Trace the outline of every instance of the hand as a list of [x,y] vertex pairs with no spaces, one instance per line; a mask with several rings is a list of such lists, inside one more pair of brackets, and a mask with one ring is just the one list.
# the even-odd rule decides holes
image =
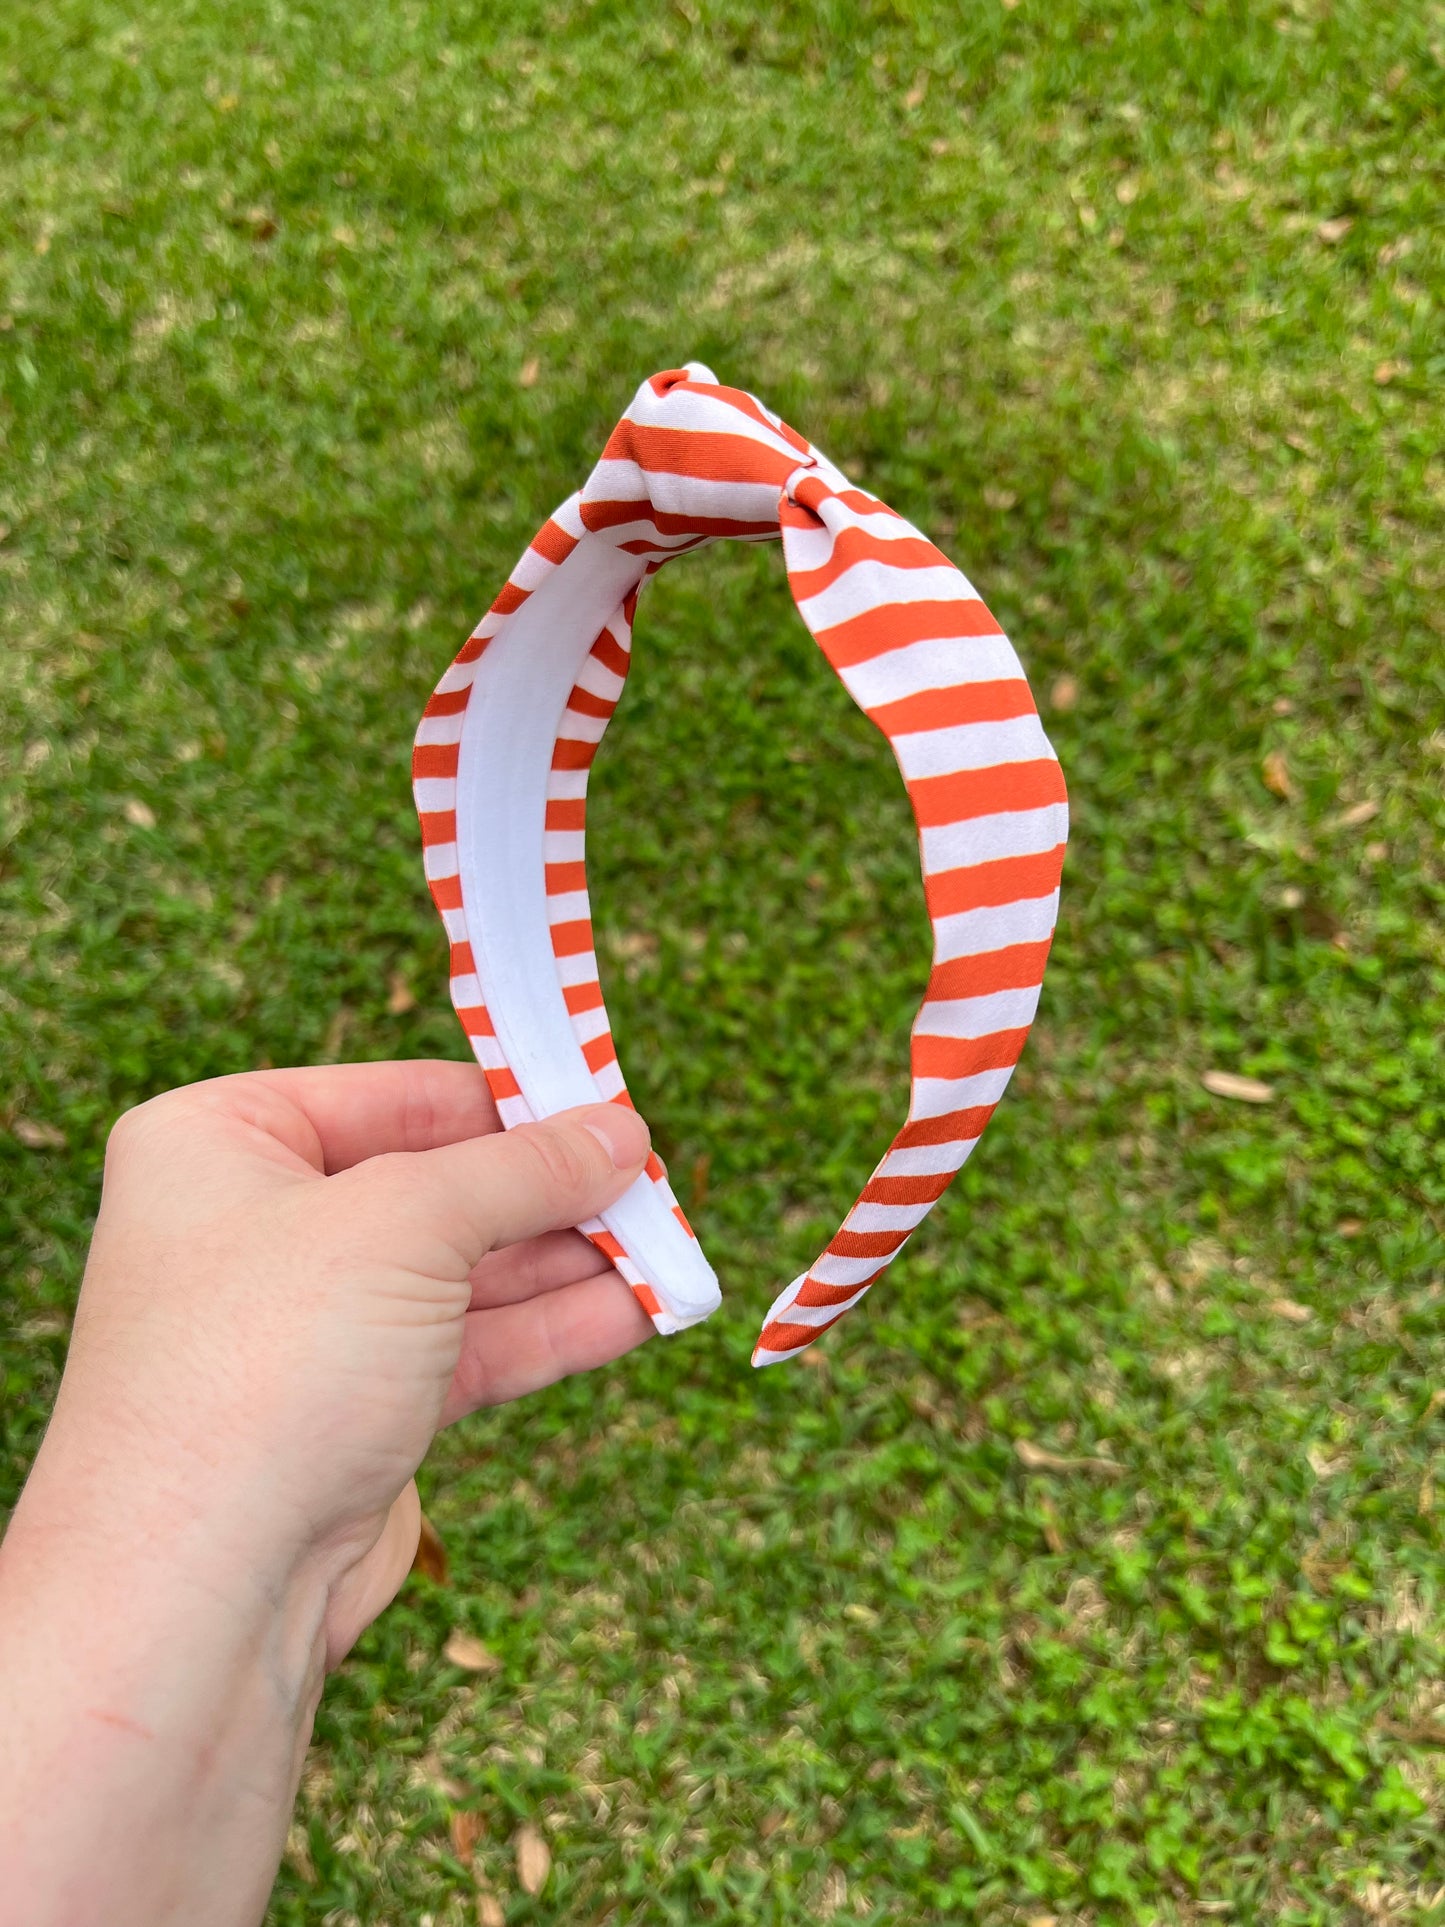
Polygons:
[[[232,1726],[258,1780],[256,1723],[291,1722],[263,1808],[275,1865],[323,1664],[334,1664],[401,1584],[415,1551],[420,1515],[413,1475],[440,1424],[621,1355],[653,1329],[625,1284],[573,1225],[603,1209],[637,1177],[649,1149],[645,1124],[627,1107],[605,1103],[501,1135],[481,1071],[458,1063],[418,1062],[255,1073],[189,1087],[152,1100],[122,1118],[108,1147],[102,1202],[54,1420],[0,1555],[0,1647],[17,1621],[40,1643],[81,1604],[81,1729],[102,1751],[144,1733],[154,1785],[156,1742],[184,1755],[190,1726],[213,1767]],[[40,1735],[64,1720],[65,1694],[43,1684],[44,1652],[29,1655]],[[0,1799],[44,1771],[21,1753],[25,1709],[9,1735],[15,1781],[0,1758]],[[177,1890],[176,1919],[245,1921],[247,1913],[195,1911],[195,1889]],[[128,1635],[158,1627],[157,1681]],[[151,1888],[136,1920],[172,1919]],[[76,1790],[74,1734],[66,1736],[62,1777]],[[131,1919],[106,1884],[107,1920]],[[0,1824],[0,1894],[7,1889],[6,1833]],[[186,1696],[177,1683],[188,1652],[195,1671]],[[56,1666],[77,1675],[75,1643]]]

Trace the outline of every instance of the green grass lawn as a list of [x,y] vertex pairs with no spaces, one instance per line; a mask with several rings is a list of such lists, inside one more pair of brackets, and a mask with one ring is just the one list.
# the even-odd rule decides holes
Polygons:
[[[1445,1229],[1441,796],[1445,759],[1445,8],[1352,0],[815,1],[646,0],[13,0],[0,14],[0,1286],[5,1499],[33,1455],[58,1377],[110,1120],[162,1086],[266,1063],[462,1052],[407,783],[410,734],[427,691],[546,512],[581,480],[639,379],[694,355],[761,395],[957,557],[1017,642],[1065,767],[1075,816],[1061,925],[1034,1039],[982,1150],[882,1287],[802,1364],[755,1375],[747,1356],[762,1310],[835,1224],[904,1110],[905,1038],[927,963],[916,855],[897,771],[794,617],[775,551],[715,552],[667,570],[642,603],[635,673],[596,774],[594,905],[622,1060],[727,1294],[710,1324],[444,1438],[422,1476],[451,1580],[415,1579],[329,1687],[273,1927],[838,1921],[1416,1923],[1445,1921]],[[512,1842],[525,1822],[544,1830],[554,1866],[539,1898],[518,1886]],[[1205,1091],[1210,1068],[1264,1079],[1274,1100],[1252,1107]],[[453,1628],[484,1639],[500,1666],[468,1675],[442,1657]],[[1029,1470],[1017,1442],[1122,1470]]]

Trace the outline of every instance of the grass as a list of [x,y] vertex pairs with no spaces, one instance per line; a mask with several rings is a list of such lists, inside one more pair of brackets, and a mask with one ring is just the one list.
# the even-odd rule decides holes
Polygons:
[[[902,1111],[904,1040],[924,969],[922,904],[901,786],[794,618],[775,553],[712,554],[665,571],[643,603],[636,672],[597,772],[594,894],[622,1059],[727,1291],[709,1325],[440,1441],[423,1477],[452,1577],[414,1580],[328,1690],[272,1926],[475,1922],[480,1878],[514,1927],[547,1922],[1395,1923],[1445,1921],[1441,1379],[1445,1342],[1442,872],[1445,9],[1336,0],[938,4],[419,0],[357,9],[332,0],[13,0],[0,19],[0,1033],[10,1069],[0,1119],[5,1488],[14,1495],[54,1394],[111,1118],[158,1087],[263,1063],[460,1051],[406,783],[410,732],[427,690],[545,512],[579,482],[638,379],[693,354],[763,396],[959,558],[1021,648],[1069,778],[1075,821],[1060,931],[1034,1041],[982,1150],[892,1277],[805,1365],[753,1375],[746,1352],[771,1293],[815,1253]],[[526,1820],[547,1831],[555,1865],[539,1899],[519,1890],[510,1842]],[[1120,1464],[1120,1478],[1027,1469],[1015,1441]],[[1272,1104],[1234,1105],[1201,1087],[1210,1067],[1266,1079]],[[468,1676],[441,1657],[450,1628],[482,1636],[501,1668]]]

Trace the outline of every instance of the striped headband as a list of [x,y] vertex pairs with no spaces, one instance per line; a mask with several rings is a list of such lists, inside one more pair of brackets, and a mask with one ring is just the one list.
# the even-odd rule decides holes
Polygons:
[[[415,740],[414,781],[429,886],[451,942],[450,995],[507,1128],[601,1098],[629,1104],[600,987],[583,862],[587,776],[628,670],[638,589],[669,558],[721,539],[780,540],[797,611],[849,693],[890,741],[917,821],[934,963],[912,1034],[909,1116],[821,1257],[776,1298],[753,1356],[758,1366],[795,1355],[865,1296],[967,1159],[1007,1085],[1035,1011],[1056,916],[1067,827],[1065,784],[1013,647],[963,574],[905,519],[861,489],[759,401],[693,362],[642,384],[586,483],[545,523],[429,700]],[[644,1173],[611,1208],[581,1227],[631,1287],[661,1333],[701,1321],[720,1304],[716,1277],[653,1154]]]

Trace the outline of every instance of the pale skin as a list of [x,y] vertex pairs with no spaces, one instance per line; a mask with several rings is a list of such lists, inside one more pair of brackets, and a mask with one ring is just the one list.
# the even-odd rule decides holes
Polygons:
[[126,1114],[108,1144],[102,1200],[56,1411],[0,1551],[0,1927],[255,1927],[267,1906],[324,1677],[398,1591],[413,1560],[421,1518],[414,1475],[439,1427],[625,1353],[653,1329],[619,1276],[572,1226],[610,1204],[639,1173],[649,1148],[645,1124],[625,1106],[596,1105],[502,1135],[480,1070],[445,1061],[257,1072],[172,1091]]

